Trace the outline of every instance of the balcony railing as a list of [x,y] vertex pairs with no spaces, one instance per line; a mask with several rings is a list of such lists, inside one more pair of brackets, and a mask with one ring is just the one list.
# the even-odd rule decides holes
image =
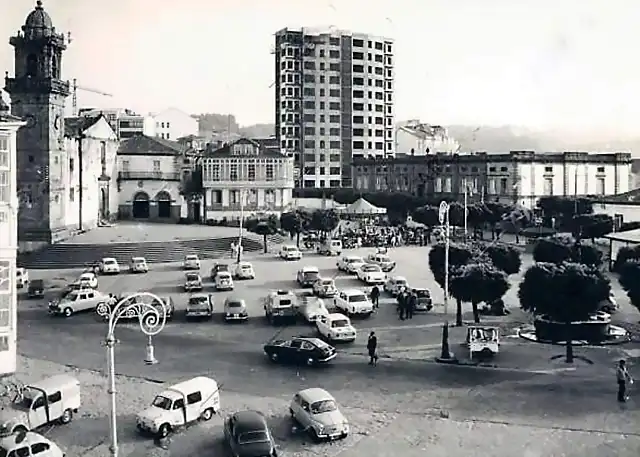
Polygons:
[[118,180],[148,180],[171,181],[181,181],[180,174],[176,172],[164,172],[148,171],[144,172],[132,171],[123,171],[118,173]]

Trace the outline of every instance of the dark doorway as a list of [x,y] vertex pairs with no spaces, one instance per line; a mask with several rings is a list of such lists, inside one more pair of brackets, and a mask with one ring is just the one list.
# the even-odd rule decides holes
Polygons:
[[104,220],[108,218],[108,203],[107,194],[105,190],[106,189],[101,189],[100,192],[100,208],[99,212],[100,214],[100,218]]
[[156,199],[158,208],[158,218],[171,218],[171,199],[170,195],[165,192],[162,192],[157,195]]
[[193,216],[194,222],[199,223],[201,222],[201,212],[200,214],[201,207],[201,203],[198,201],[194,202],[193,203],[193,212],[194,212]]
[[134,200],[132,204],[132,214],[133,218],[140,219],[145,218],[149,218],[149,198],[147,194],[143,192],[139,192],[139,193],[135,195]]

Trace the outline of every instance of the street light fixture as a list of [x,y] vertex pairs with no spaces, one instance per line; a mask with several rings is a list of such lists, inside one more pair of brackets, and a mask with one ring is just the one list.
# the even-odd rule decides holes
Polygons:
[[[108,316],[108,329],[105,344],[107,348],[109,391],[111,401],[110,422],[110,456],[118,457],[117,421],[115,372],[115,350],[116,340],[114,335],[116,326],[122,317],[136,315],[138,319],[140,329],[148,338],[145,363],[152,366],[158,362],[154,355],[154,349],[152,337],[160,333],[165,327],[168,309],[164,301],[154,294],[147,292],[138,292],[122,298],[115,306],[111,307],[105,303],[98,305],[97,313]],[[139,297],[147,297],[153,299],[152,303],[136,302]]]

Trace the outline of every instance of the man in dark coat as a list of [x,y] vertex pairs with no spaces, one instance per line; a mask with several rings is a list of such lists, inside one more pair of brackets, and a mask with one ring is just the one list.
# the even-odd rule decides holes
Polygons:
[[407,302],[407,298],[408,298],[405,290],[403,289],[397,296],[399,316],[400,320],[404,320],[406,315]]
[[407,298],[406,311],[406,316],[408,319],[412,319],[417,302],[417,298],[415,294],[411,293]]
[[375,366],[377,363],[378,356],[377,353],[377,338],[374,331],[371,331],[368,339],[367,344],[368,354],[370,359],[369,364]]
[[374,309],[378,309],[379,303],[380,290],[379,290],[378,286],[374,286],[371,291],[370,296]]

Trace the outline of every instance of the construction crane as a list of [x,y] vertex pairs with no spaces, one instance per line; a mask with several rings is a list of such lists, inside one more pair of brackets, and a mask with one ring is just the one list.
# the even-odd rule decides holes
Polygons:
[[77,91],[80,90],[97,94],[108,97],[113,97],[113,95],[102,91],[82,86],[78,85],[75,77],[72,82],[72,100],[73,116],[77,115]]

